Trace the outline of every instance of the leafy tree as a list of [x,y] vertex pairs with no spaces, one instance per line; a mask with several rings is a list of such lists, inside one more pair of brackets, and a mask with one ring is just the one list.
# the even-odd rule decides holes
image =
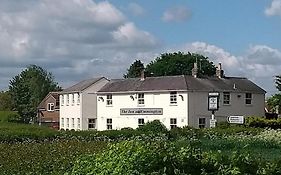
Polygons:
[[269,108],[270,113],[271,112],[275,112],[280,110],[279,109],[281,106],[281,94],[275,94],[271,96],[272,97],[267,98],[267,104]]
[[9,89],[13,100],[15,104],[15,108],[18,112],[21,117],[21,122],[28,123],[30,122],[32,118],[36,116],[36,110],[38,105],[45,96],[51,91],[57,91],[61,89],[54,80],[52,74],[47,72],[47,71],[40,67],[35,65],[30,65],[18,75],[13,78],[10,82]]
[[144,70],[144,64],[139,60],[135,60],[135,62],[131,64],[130,68],[128,70],[127,68],[127,73],[122,76],[125,78],[133,78],[140,77],[141,71]]
[[147,76],[161,76],[182,75],[191,75],[192,73],[192,69],[195,62],[199,63],[198,64],[198,76],[206,75],[210,76],[215,75],[216,71],[216,68],[213,63],[208,60],[208,57],[204,57],[203,55],[188,52],[187,54],[180,52],[174,53],[167,53],[161,54],[161,56],[156,58],[155,60],[148,64],[146,68],[146,72]]
[[0,94],[0,111],[9,111],[13,110],[14,107],[12,98],[10,93],[8,92],[10,91],[1,91]]

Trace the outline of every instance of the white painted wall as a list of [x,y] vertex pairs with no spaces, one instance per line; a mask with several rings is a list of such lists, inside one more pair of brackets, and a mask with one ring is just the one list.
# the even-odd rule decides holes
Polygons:
[[[143,118],[145,122],[156,120],[160,120],[169,130],[170,128],[170,118],[176,118],[178,127],[186,126],[188,124],[188,120],[187,113],[188,115],[187,106],[187,92],[177,92],[177,105],[170,104],[170,92],[148,92],[144,94],[145,105],[138,105],[137,93],[112,94],[113,106],[106,106],[106,94],[98,94],[98,99],[97,103],[98,107],[97,120],[97,130],[106,130],[107,119],[111,117],[112,121],[113,129],[120,129],[125,127],[138,128],[138,119]],[[163,115],[120,115],[120,108],[163,108]],[[134,97],[134,101],[130,96],[132,95]],[[101,96],[104,100],[99,99]],[[180,96],[183,96],[183,101]]]

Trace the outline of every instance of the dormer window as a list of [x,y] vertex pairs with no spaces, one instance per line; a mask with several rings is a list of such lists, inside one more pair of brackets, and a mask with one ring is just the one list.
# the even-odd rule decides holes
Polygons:
[[144,105],[144,93],[139,93],[138,96],[138,104],[140,105]]
[[54,111],[54,103],[48,103],[47,108],[48,111]]

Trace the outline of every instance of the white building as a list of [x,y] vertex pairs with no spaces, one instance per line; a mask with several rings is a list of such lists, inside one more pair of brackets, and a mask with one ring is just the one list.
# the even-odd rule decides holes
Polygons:
[[89,127],[89,120],[97,118],[97,97],[96,92],[107,83],[110,81],[103,77],[95,78],[82,81],[60,92],[60,129],[71,130],[71,129],[78,130],[87,130]]

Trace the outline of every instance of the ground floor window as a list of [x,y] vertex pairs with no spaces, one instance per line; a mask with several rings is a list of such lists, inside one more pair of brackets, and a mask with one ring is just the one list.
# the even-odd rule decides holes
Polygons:
[[171,118],[170,121],[170,128],[172,129],[177,127],[177,119],[175,118]]
[[64,127],[64,118],[61,118],[61,127]]
[[88,129],[96,129],[96,119],[88,119]]
[[77,127],[80,128],[80,118],[77,118]]
[[199,118],[199,128],[205,128],[206,126],[206,119],[204,118]]
[[107,120],[107,130],[111,130],[112,128],[112,119],[110,118],[108,119]]
[[74,118],[72,118],[72,128],[76,127],[75,126]]
[[67,118],[67,128],[69,128],[69,118]]
[[143,118],[139,118],[138,121],[138,127],[140,127],[144,125],[144,119]]

